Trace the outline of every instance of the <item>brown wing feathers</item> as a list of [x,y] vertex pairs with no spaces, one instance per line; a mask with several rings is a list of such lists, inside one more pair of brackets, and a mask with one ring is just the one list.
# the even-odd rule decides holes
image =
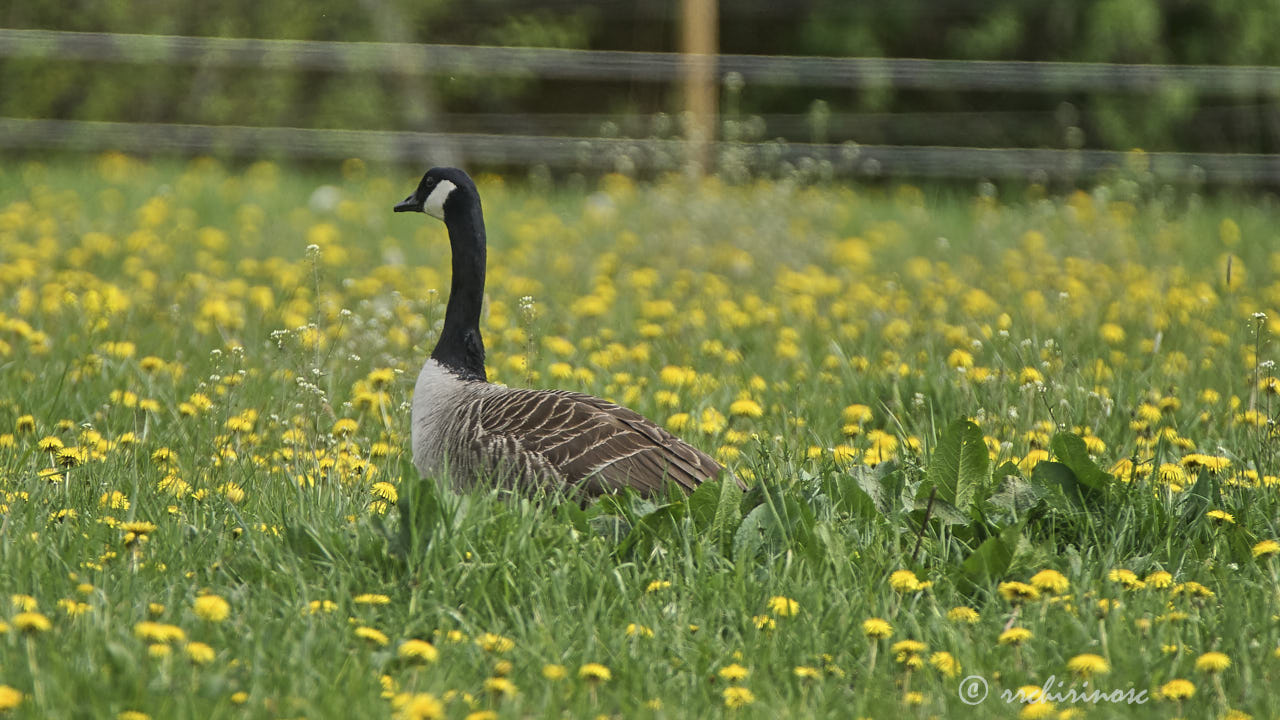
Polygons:
[[[595,397],[568,391],[509,390],[477,397],[474,408],[480,436],[495,440],[499,436],[509,442],[487,443],[489,452],[500,451],[497,461],[518,474],[553,472],[561,484],[583,487],[590,495],[630,487],[644,494],[657,493],[668,479],[691,491],[703,481],[715,478],[723,469],[712,457],[690,446],[634,411]],[[549,479],[526,477],[513,480],[521,484]]]

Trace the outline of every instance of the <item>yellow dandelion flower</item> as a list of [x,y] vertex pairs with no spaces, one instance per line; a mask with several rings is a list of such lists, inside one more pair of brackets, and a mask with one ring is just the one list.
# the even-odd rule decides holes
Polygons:
[[23,693],[7,685],[0,685],[0,712],[11,710],[18,707],[24,699]]
[[1215,597],[1215,592],[1202,584],[1194,581],[1188,581],[1175,585],[1170,592],[1175,595],[1181,595],[1185,594],[1197,598],[1211,598]]
[[862,626],[864,634],[868,637],[874,639],[885,639],[891,636],[893,631],[891,624],[884,620],[879,618],[871,618],[864,621]]
[[1235,522],[1234,516],[1224,511],[1215,509],[1206,512],[1206,517],[1221,524],[1234,524]]
[[1033,633],[1028,629],[1020,627],[1013,627],[1002,632],[998,637],[998,644],[1003,645],[1019,646],[1033,637]]
[[1015,582],[1002,582],[997,587],[998,593],[1008,601],[1015,604],[1027,601],[1032,601],[1040,599],[1040,593],[1035,586],[1024,583],[1013,581]]
[[48,453],[55,453],[64,447],[63,441],[55,436],[47,436],[37,441],[37,447],[40,451]]
[[391,601],[389,597],[383,594],[366,593],[357,596],[353,598],[353,603],[357,604],[378,605],[388,605]]
[[117,714],[116,720],[151,720],[151,716],[144,712],[132,710],[125,710]]
[[174,625],[149,621],[141,621],[134,626],[135,635],[141,639],[156,643],[167,643],[184,641],[186,637],[185,631],[181,628]]
[[1057,716],[1057,711],[1056,707],[1053,703],[1041,701],[1038,701],[1033,703],[1026,705],[1019,711],[1018,717],[1022,720],[1043,720]]
[[670,581],[662,580],[653,580],[645,588],[645,593],[653,593],[670,588],[672,584]]
[[337,609],[337,604],[330,600],[316,600],[310,602],[306,610],[307,614],[331,613]]
[[398,492],[396,486],[389,482],[384,481],[380,481],[373,484],[370,489],[371,494],[390,503],[394,503],[398,502]]
[[720,669],[717,674],[726,681],[732,683],[740,682],[750,675],[749,669],[737,663],[733,663]]
[[747,706],[755,702],[755,695],[748,689],[741,686],[732,686],[724,689],[722,694],[725,706],[731,709],[735,709]]
[[665,426],[674,432],[682,432],[688,429],[692,426],[693,420],[692,416],[688,413],[674,413],[667,418]]
[[1199,656],[1195,663],[1196,670],[1211,674],[1223,671],[1231,666],[1231,660],[1226,654],[1214,651],[1205,653]]
[[127,510],[130,508],[130,502],[127,496],[118,491],[110,491],[101,495],[99,499],[99,505],[107,508]]
[[731,403],[729,410],[730,416],[753,418],[759,418],[763,416],[764,412],[762,407],[756,402],[750,399],[740,399]]
[[1273,556],[1280,553],[1280,543],[1275,540],[1265,540],[1255,544],[1252,548],[1252,556],[1255,558],[1265,558]]
[[1124,342],[1126,335],[1124,328],[1114,323],[1103,323],[1099,328],[1099,334],[1103,341],[1109,345],[1118,345]]
[[358,430],[359,425],[357,420],[350,418],[341,418],[335,422],[331,430],[332,434],[339,437],[345,437],[353,434]]
[[89,453],[87,449],[79,446],[72,446],[60,449],[55,454],[55,461],[60,467],[67,468],[74,468],[82,465],[89,460]]
[[47,617],[38,611],[25,611],[17,614],[11,619],[12,625],[20,631],[35,634],[49,631],[53,626]]
[[215,659],[216,653],[212,647],[207,644],[200,642],[191,642],[186,645],[185,650],[188,657],[196,664],[207,664]]
[[59,599],[57,605],[69,616],[74,617],[82,615],[88,612],[92,607],[86,603],[67,598]]
[[754,615],[751,620],[753,624],[757,629],[764,630],[773,630],[776,626],[776,620],[770,616],[764,615]]
[[811,666],[796,666],[793,670],[794,677],[804,680],[819,680],[822,676],[821,671]]
[[484,680],[483,685],[484,690],[495,696],[509,698],[514,697],[518,692],[517,686],[509,679],[502,677],[489,677]]
[[386,646],[389,642],[389,638],[382,632],[374,628],[364,626],[360,626],[355,629],[355,635],[360,638],[379,646]]
[[940,651],[932,654],[929,659],[930,666],[937,670],[946,677],[951,678],[958,676],[961,671],[961,666],[957,659],[949,652]]
[[398,720],[439,720],[445,717],[445,705],[433,695],[428,693],[414,693],[398,697],[392,702],[396,710],[394,717]]
[[223,495],[229,501],[234,504],[243,500],[246,495],[245,491],[237,484],[233,482],[228,482],[222,484],[217,487],[217,491]]
[[646,626],[633,623],[629,623],[625,629],[625,634],[629,637],[641,637],[650,638],[654,637],[654,631],[650,628]]
[[915,640],[907,639],[896,642],[892,645],[890,650],[895,654],[901,656],[922,653],[926,648],[925,643]]
[[1157,589],[1169,589],[1173,584],[1173,576],[1169,572],[1161,570],[1152,572],[1146,577],[1144,581],[1147,586]]
[[1075,656],[1068,661],[1067,666],[1069,670],[1080,677],[1087,678],[1099,674],[1104,674],[1110,671],[1109,663],[1101,656],[1090,653],[1086,653]]
[[[835,462],[842,465],[855,461],[858,456],[858,450],[851,446],[842,444],[831,448],[832,457]],[[908,571],[898,571],[901,572],[910,572]],[[915,574],[912,574],[913,579]]]
[[398,648],[397,653],[398,657],[403,659],[428,662],[436,662],[438,658],[438,650],[429,642],[418,639],[410,639],[402,642]]
[[1190,698],[1195,694],[1196,690],[1194,684],[1187,680],[1183,679],[1173,679],[1160,686],[1157,693],[1162,697],[1179,702]]
[[976,610],[967,606],[957,606],[948,611],[947,618],[953,622],[969,624],[975,624],[980,621],[980,617]]
[[774,596],[769,600],[768,604],[771,611],[779,617],[791,617],[797,614],[799,610],[799,605],[797,601],[784,596]]
[[123,531],[138,534],[146,534],[154,532],[157,528],[156,524],[146,521],[131,521],[122,523],[117,527]]
[[598,663],[588,663],[581,665],[578,671],[578,677],[592,683],[597,683],[606,682],[612,679],[612,674],[608,667]]
[[567,670],[563,665],[555,664],[545,664],[542,669],[542,676],[549,681],[558,681],[564,679],[567,674]]
[[476,638],[475,643],[485,651],[499,654],[508,652],[515,647],[515,643],[512,639],[489,632],[486,632]]
[[952,350],[948,355],[946,359],[947,366],[954,369],[969,369],[973,367],[974,363],[974,359],[972,354],[962,349],[957,348]]
[[893,572],[890,576],[889,581],[890,587],[894,590],[901,593],[913,592],[922,589],[922,584],[913,571],[904,569]]
[[1049,569],[1038,571],[1030,580],[1030,584],[1040,591],[1055,594],[1061,594],[1067,591],[1069,587],[1069,581],[1063,574],[1055,570]]
[[1042,373],[1034,367],[1026,366],[1019,372],[1018,381],[1019,385],[1040,384],[1044,384],[1044,377]]
[[1108,580],[1119,584],[1127,590],[1135,590],[1145,587],[1145,583],[1137,577],[1133,571],[1122,568],[1118,568],[1110,571],[1108,575]]
[[211,622],[220,623],[228,618],[230,611],[230,605],[228,601],[217,595],[210,594],[197,597],[193,604],[193,609],[196,615],[202,619]]

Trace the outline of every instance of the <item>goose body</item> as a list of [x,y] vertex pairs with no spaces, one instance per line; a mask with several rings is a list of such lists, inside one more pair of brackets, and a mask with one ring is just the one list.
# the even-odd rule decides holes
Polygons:
[[452,168],[432,168],[413,193],[394,210],[423,212],[443,220],[448,228],[452,254],[452,285],[439,341],[418,375],[412,406],[412,448],[414,464],[424,476],[439,477],[446,472],[456,488],[464,489],[481,482],[527,494],[539,491],[598,494],[631,488],[643,495],[657,494],[669,481],[688,491],[724,472],[719,463],[636,412],[597,397],[570,391],[507,388],[487,382],[479,323],[484,287],[486,242],[481,205],[474,183],[463,171]]

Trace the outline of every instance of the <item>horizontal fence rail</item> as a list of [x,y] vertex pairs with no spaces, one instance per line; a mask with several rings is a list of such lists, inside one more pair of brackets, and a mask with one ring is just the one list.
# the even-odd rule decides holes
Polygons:
[[[428,133],[295,128],[128,123],[0,118],[0,147],[15,149],[58,148],[85,151],[216,153],[247,156],[279,156],[332,159],[358,157],[396,162],[430,162],[434,149],[444,145],[460,149],[473,162],[498,165],[546,165],[559,168],[609,170],[623,167],[676,171],[684,162],[687,145],[683,140],[558,137],[464,133]],[[1139,162],[1160,182],[1280,183],[1280,155],[1185,153],[1125,153],[1110,151],[1001,148],[917,147],[840,144],[769,143],[719,143],[713,145],[722,162],[769,169],[784,161],[799,165],[826,162],[834,174],[874,176],[882,174],[943,178],[1073,179],[1093,176],[1108,169]]]
[[[0,29],[0,57],[40,59],[343,71],[365,71],[419,75],[462,74],[498,76],[527,75],[566,80],[670,82],[681,76],[683,55],[672,53],[586,50],[546,48],[284,40],[74,32],[28,29]],[[1046,92],[1111,91],[1146,93],[1173,86],[1209,94],[1280,96],[1280,68],[1255,66],[1182,66],[1060,62],[970,61],[863,57],[853,58],[739,55],[715,55],[716,68],[721,79],[734,72],[746,83],[861,88]]]
[[[0,148],[193,153],[306,158],[363,157],[393,162],[456,161],[459,155],[474,163],[584,169],[679,169],[691,156],[688,142],[662,137],[681,125],[677,118],[661,117],[664,131],[654,131],[656,118],[618,118],[595,123],[592,115],[438,115],[432,122],[440,133],[0,118]],[[313,41],[74,32],[0,28],[0,57],[24,61],[76,61],[342,72],[370,72],[413,76],[462,75],[502,77],[525,76],[551,80],[667,83],[680,81],[691,57],[673,53],[424,44]],[[1268,106],[1280,97],[1280,68],[1251,66],[1171,66],[1128,64],[722,55],[694,57],[694,61],[714,62],[719,82],[823,87],[1059,93],[1080,92],[1152,93],[1167,89],[1185,90]],[[1092,177],[1134,159],[1129,153],[1109,151],[947,146],[944,138],[975,139],[953,131],[961,120],[986,129],[993,113],[826,116],[824,122],[844,129],[913,122],[940,146],[755,142],[717,142],[711,148],[719,168],[771,172],[782,162],[839,175],[894,175],[948,178],[1082,179]],[[1259,183],[1280,184],[1280,154],[1147,153],[1141,162],[1161,182]],[[811,115],[777,117],[767,130],[822,140]],[[620,134],[657,135],[638,139],[619,138]],[[1000,137],[988,134],[987,143],[1002,144]]]

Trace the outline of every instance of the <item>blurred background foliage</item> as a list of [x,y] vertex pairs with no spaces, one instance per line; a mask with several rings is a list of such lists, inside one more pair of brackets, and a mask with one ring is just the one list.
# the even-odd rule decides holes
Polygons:
[[[54,59],[0,59],[0,114],[7,117],[486,133],[493,117],[525,118],[521,131],[537,134],[595,135],[619,132],[640,136],[676,131],[649,118],[681,109],[679,91],[670,83],[553,81],[528,77],[492,78],[203,67],[154,63],[95,63]],[[720,5],[720,48],[724,53],[1179,64],[1280,65],[1279,0],[1220,0],[1212,3],[1181,0],[902,0],[874,2],[737,0]],[[760,118],[747,126],[757,139],[908,145],[914,144],[1274,153],[1280,151],[1280,114],[1274,93],[1222,96],[1171,86],[1150,94],[950,92],[748,85],[724,90],[723,106],[730,113]],[[102,32],[347,41],[447,43],[659,51],[677,51],[679,6],[677,0],[605,0],[588,4],[559,0],[476,0],[466,3],[431,0],[231,0],[175,4],[153,0],[29,0],[0,8],[0,26]]]

